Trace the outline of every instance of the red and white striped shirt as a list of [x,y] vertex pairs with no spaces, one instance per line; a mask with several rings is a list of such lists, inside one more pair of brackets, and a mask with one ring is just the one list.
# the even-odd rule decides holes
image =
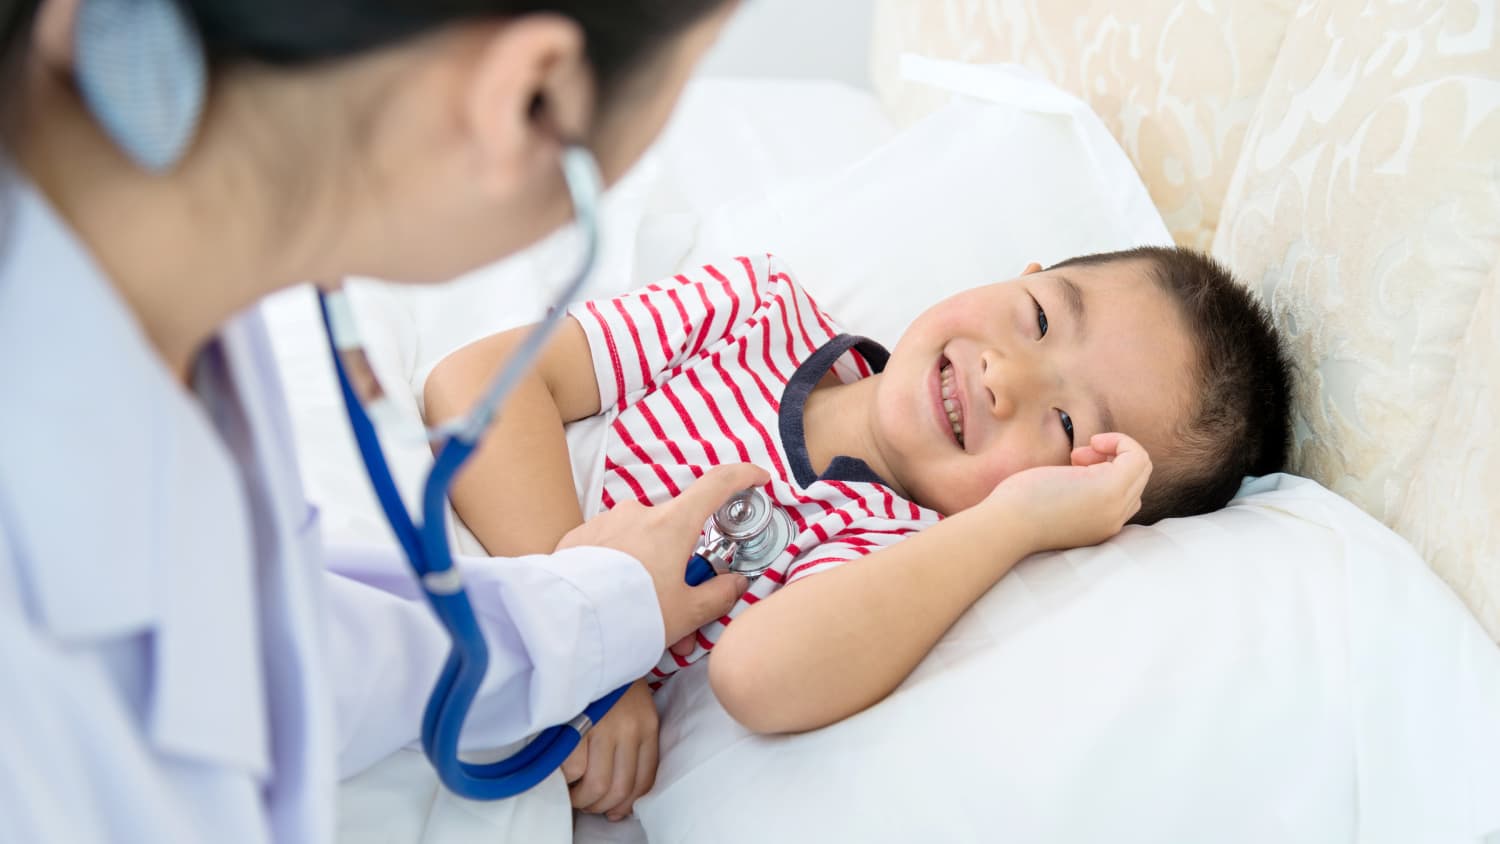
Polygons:
[[660,679],[706,655],[734,616],[785,584],[864,556],[938,521],[940,514],[897,496],[861,460],[840,456],[820,477],[811,469],[802,428],[802,410],[808,394],[830,369],[846,384],[882,369],[888,355],[878,344],[840,332],[774,256],[759,256],[710,265],[615,298],[585,302],[570,308],[587,335],[604,413],[613,414],[604,449],[603,506],[632,498],[648,505],[669,500],[712,466],[728,462],[751,462],[766,468],[773,475],[764,492],[791,518],[795,535],[790,545],[727,615],[697,631],[698,647],[686,658],[667,652],[653,674]]

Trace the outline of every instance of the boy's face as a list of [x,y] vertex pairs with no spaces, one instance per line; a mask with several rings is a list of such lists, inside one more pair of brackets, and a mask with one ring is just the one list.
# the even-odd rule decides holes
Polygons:
[[1122,432],[1139,441],[1160,465],[1192,400],[1194,347],[1176,307],[1137,261],[1043,271],[1033,263],[1016,279],[959,293],[922,313],[899,340],[877,388],[873,435],[891,479],[913,500],[947,515],[976,504],[1010,474],[1042,465],[1069,465],[1072,447],[1087,445],[1092,434]]

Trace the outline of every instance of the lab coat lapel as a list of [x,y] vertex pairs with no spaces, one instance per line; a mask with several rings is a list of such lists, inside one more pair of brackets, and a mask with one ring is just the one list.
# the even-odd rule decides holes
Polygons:
[[286,840],[321,840],[332,837],[337,778],[333,692],[326,687],[321,647],[322,548],[316,509],[307,504],[295,460],[295,445],[268,336],[257,308],[234,320],[221,334],[219,345],[245,427],[232,436],[244,436],[243,448],[237,447],[253,505],[259,556],[257,571],[261,596],[260,625],[265,646],[276,657],[265,664],[271,713],[273,761],[277,775],[269,790],[273,822]]
[[0,476],[40,481],[11,500],[22,579],[36,619],[60,639],[78,645],[145,634],[150,662],[142,731],[161,752],[236,767],[263,777],[268,770],[265,694],[254,611],[255,597],[245,498],[233,461],[198,405],[168,374],[116,292],[40,197],[24,186],[14,189],[8,246],[0,260],[0,331],[23,332],[42,368],[17,362],[0,368],[0,395],[24,412],[3,414],[0,432]]
[[157,454],[161,482],[155,492],[162,504],[157,581],[161,610],[154,639],[157,676],[150,716],[150,733],[159,748],[185,756],[199,756],[240,766],[263,778],[269,771],[266,699],[256,609],[258,588],[254,569],[252,527],[244,488],[232,458],[204,418],[202,408],[178,391],[175,398],[187,405],[177,415],[201,417],[195,423],[177,426],[175,439]]

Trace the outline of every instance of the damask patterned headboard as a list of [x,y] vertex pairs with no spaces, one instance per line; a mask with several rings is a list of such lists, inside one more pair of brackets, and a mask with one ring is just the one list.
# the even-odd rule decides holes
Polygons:
[[1263,296],[1288,340],[1299,368],[1293,469],[1338,491],[1408,538],[1500,639],[1500,365],[1500,0],[1397,2],[1392,0],[1145,0],[1124,4],[1099,0],[878,0],[871,55],[876,90],[899,121],[915,120],[945,97],[899,80],[897,58],[905,52],[966,61],[1023,63],[1091,103],[1133,160],[1178,243],[1211,251]]
[[910,122],[940,104],[944,98],[931,90],[899,80],[896,59],[904,52],[976,62],[1022,63],[1086,100],[1101,117],[1135,163],[1178,244],[1206,249],[1211,245],[1231,176],[1290,18],[1294,0],[1225,3],[1215,12],[1195,0],[1142,0],[1128,4],[1098,0],[880,0],[872,45],[872,72],[878,92],[900,122]]

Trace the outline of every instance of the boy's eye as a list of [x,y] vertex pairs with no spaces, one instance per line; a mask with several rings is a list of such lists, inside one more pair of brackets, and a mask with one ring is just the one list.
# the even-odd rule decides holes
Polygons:
[[1033,298],[1033,302],[1036,308],[1037,318],[1037,322],[1040,333],[1039,339],[1046,336],[1048,329],[1048,321],[1045,312],[1038,302]]
[[1074,427],[1070,416],[1064,411],[1058,411],[1062,427],[1069,440],[1070,448],[1074,446]]

